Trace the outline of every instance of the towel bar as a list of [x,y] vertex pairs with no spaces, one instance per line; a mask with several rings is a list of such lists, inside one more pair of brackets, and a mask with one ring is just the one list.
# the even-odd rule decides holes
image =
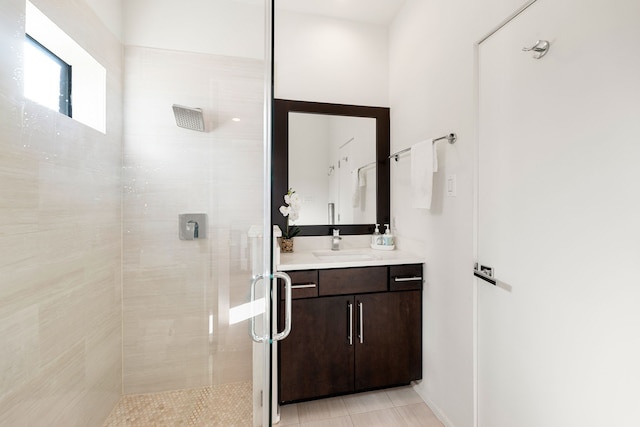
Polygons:
[[361,170],[367,167],[374,165],[376,165],[377,162],[375,161],[373,162],[371,162],[359,167],[357,170],[359,174],[360,170]]
[[[439,141],[442,140],[447,139],[450,144],[454,144],[457,140],[457,136],[454,132],[449,134],[438,138],[433,139],[432,143],[434,144]],[[407,148],[399,151],[393,154],[392,154],[388,157],[389,159],[394,158],[397,162],[398,160],[398,156],[403,153],[408,152],[411,150],[411,146]]]

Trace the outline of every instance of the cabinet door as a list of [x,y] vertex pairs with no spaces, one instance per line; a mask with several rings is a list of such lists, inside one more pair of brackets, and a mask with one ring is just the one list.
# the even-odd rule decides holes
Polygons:
[[[355,322],[349,315],[355,312],[353,296],[337,296],[293,300],[292,305],[292,330],[289,336],[279,343],[279,403],[287,402],[353,391],[354,371],[354,347],[349,341],[350,333],[355,345]],[[284,311],[282,303],[280,313]]]
[[355,296],[356,310],[355,391],[379,387],[405,384],[422,377],[422,352],[421,291],[399,291]]

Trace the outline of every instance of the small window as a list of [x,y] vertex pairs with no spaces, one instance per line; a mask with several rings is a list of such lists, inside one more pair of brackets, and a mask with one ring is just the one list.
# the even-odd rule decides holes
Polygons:
[[[71,103],[73,103],[73,120],[85,124],[102,133],[106,133],[106,69],[77,42],[30,2],[26,1],[24,72],[24,97],[72,117]],[[51,3],[50,7],[55,8],[54,2],[40,2],[44,4]]]
[[24,93],[27,98],[70,117],[72,117],[71,90],[71,66],[28,34],[26,34],[24,57]]

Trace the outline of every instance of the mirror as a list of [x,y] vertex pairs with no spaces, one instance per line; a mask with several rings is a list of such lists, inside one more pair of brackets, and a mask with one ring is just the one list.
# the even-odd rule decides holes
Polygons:
[[284,229],[286,220],[277,209],[283,204],[283,197],[288,188],[293,188],[301,199],[302,205],[299,219],[294,223],[302,229],[299,235],[330,235],[335,227],[340,229],[341,234],[371,234],[376,223],[389,223],[390,216],[389,199],[389,108],[308,102],[276,99],[274,103],[274,140],[272,210],[272,222]]
[[288,169],[288,185],[300,195],[302,205],[296,225],[376,223],[376,198],[375,178],[376,174],[375,143],[376,121],[372,118],[289,112]]

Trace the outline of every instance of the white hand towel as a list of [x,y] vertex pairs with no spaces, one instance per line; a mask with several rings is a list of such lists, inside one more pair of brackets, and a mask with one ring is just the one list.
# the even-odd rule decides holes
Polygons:
[[367,171],[363,169],[359,169],[361,170],[358,170],[358,185],[361,187],[366,187],[367,185]]
[[358,176],[359,182],[359,187],[366,187],[366,170],[362,169],[360,169],[358,173],[359,173],[359,178]]
[[433,173],[437,171],[438,166],[437,161],[437,155],[432,138],[412,145],[411,150],[411,175],[412,197],[412,204],[414,208],[431,209],[433,178]]
[[359,173],[358,169],[351,170],[351,180],[352,202],[352,207],[357,208],[360,203],[360,196],[359,177]]

